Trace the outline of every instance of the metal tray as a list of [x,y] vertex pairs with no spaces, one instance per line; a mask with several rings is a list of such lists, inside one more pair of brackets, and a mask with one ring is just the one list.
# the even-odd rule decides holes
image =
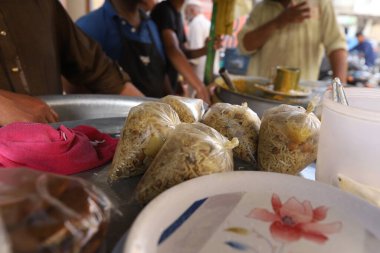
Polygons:
[[[51,125],[55,127],[62,125],[72,128],[79,125],[90,125],[102,132],[117,136],[123,127],[130,108],[143,102],[156,100],[149,98],[134,98],[109,95],[70,95],[68,96],[49,96],[41,97],[60,114],[60,118],[62,121]],[[141,176],[134,177],[120,180],[110,186],[107,180],[110,163],[100,167],[74,175],[89,181],[106,193],[114,205],[112,216],[105,242],[105,252],[111,252],[117,243],[128,230],[143,207],[134,200],[134,190],[140,180]],[[250,164],[239,160],[235,160],[235,170],[257,170]]]

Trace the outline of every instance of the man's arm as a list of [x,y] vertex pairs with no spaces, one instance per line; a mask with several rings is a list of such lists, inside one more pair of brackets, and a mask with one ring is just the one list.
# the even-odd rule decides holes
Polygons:
[[287,7],[281,14],[272,20],[245,34],[242,41],[244,48],[248,51],[253,51],[258,49],[262,47],[272,35],[275,32],[279,29],[281,29],[291,23],[302,23],[305,19],[310,18],[310,8],[305,1],[301,3]]
[[332,69],[333,73],[333,76],[336,77],[340,78],[340,79],[342,83],[346,83],[348,65],[347,64],[347,51],[344,49],[338,49],[333,51],[328,55]]
[[183,53],[184,53],[187,59],[191,59],[198,58],[202,56],[206,55],[207,51],[207,47],[205,45],[204,47],[197,49],[191,49],[185,48],[183,49]]
[[[61,79],[63,86],[63,90],[68,94],[88,94],[92,93],[91,91],[84,86],[74,85],[73,85],[63,77]],[[120,95],[131,96],[144,96],[144,94],[134,86],[131,82],[127,81],[121,89],[119,93]]]
[[124,84],[124,86],[120,93],[120,95],[132,96],[136,96],[141,97],[145,95],[135,87],[132,83],[128,82]]
[[162,32],[162,37],[166,53],[169,59],[178,72],[184,77],[197,92],[197,97],[203,99],[205,102],[210,103],[210,100],[208,91],[204,84],[201,82],[194,72],[190,64],[185,55],[182,51],[180,47],[179,42],[175,33],[170,29],[164,29]]
[[204,41],[204,45],[198,49],[190,49],[184,46],[183,51],[187,58],[188,59],[193,59],[198,58],[207,54],[207,43],[213,43],[213,48],[216,50],[220,49],[222,47],[222,43],[223,41],[222,36],[217,36],[213,42],[208,38]]
[[43,101],[39,99],[26,95],[13,93],[8,91],[0,90],[0,127],[14,122],[32,122],[49,123],[58,121],[58,114]]

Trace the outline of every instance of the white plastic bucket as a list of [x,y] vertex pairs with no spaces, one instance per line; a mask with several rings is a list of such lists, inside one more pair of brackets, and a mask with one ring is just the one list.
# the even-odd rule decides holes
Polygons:
[[380,89],[358,88],[347,88],[345,89],[349,106],[345,106],[332,101],[332,91],[326,92],[323,99],[322,121],[320,133],[317,159],[316,170],[316,180],[332,184],[337,186],[337,174],[339,173],[347,176],[359,182],[380,188]]

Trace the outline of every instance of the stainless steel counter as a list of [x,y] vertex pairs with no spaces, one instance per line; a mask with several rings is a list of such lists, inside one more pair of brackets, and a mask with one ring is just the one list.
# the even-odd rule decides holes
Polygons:
[[[115,136],[119,134],[130,108],[145,101],[150,101],[155,99],[140,99],[110,95],[80,95],[76,96],[50,96],[42,98],[60,114],[61,121],[52,125],[56,127],[62,125],[72,128],[78,125],[90,125],[105,133]],[[105,192],[114,204],[114,210],[111,217],[111,221],[106,240],[106,252],[111,252],[116,244],[129,228],[143,207],[134,201],[134,190],[141,176],[121,180],[111,185],[107,181],[108,175],[108,171],[110,164],[75,175],[91,182]],[[235,160],[235,170],[256,170],[251,165],[244,162]],[[314,173],[313,167],[307,167],[300,175],[306,178],[313,179]]]

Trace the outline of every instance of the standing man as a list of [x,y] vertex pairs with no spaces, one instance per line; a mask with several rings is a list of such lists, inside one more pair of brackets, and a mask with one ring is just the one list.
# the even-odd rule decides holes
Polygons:
[[317,80],[323,55],[326,54],[329,58],[334,76],[339,78],[345,83],[347,70],[347,45],[343,34],[337,22],[331,0],[311,0],[294,3],[294,1],[288,0],[264,0],[256,5],[245,25],[238,35],[239,42],[238,46],[242,53],[251,55],[250,66],[249,64],[248,74],[257,76],[261,76],[271,78],[274,66],[281,65],[301,68],[301,80]]
[[197,58],[207,54],[207,49],[205,45],[202,48],[190,50],[185,46],[186,40],[187,40],[185,34],[182,20],[181,9],[185,2],[185,0],[164,0],[155,6],[151,14],[152,19],[157,23],[166,54],[169,60],[168,72],[173,89],[177,90],[180,88],[178,82],[178,73],[180,73],[189,83],[196,92],[196,96],[204,100],[205,102],[210,103],[209,91],[196,74],[192,68],[188,60],[189,59]]
[[133,83],[147,96],[159,98],[173,93],[166,72],[166,61],[164,51],[158,30],[155,24],[139,7],[143,0],[106,0],[102,7],[82,17],[77,21],[77,25],[87,34],[94,39],[98,41],[107,55],[119,63],[129,74]]

